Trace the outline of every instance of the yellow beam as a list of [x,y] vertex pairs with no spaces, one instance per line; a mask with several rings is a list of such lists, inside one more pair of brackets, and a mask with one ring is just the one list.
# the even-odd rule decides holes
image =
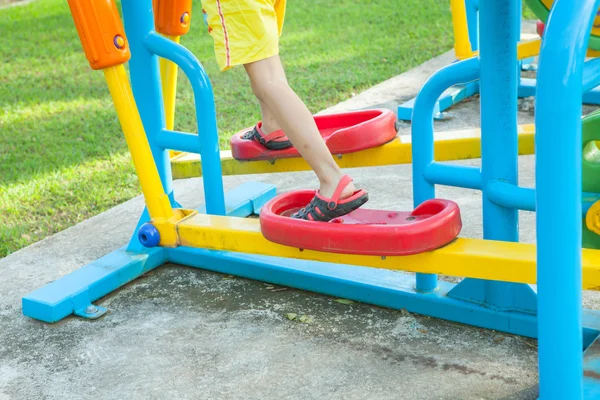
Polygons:
[[[178,66],[169,60],[160,57],[159,64],[163,97],[165,117],[165,125],[167,130],[174,130],[175,111],[177,83],[178,70]],[[176,43],[180,43],[180,36],[162,35],[166,38]],[[174,151],[170,151],[170,155],[174,156],[181,153]]]
[[[185,246],[280,257],[398,270],[491,280],[532,284],[536,284],[536,246],[529,244],[459,238],[452,243],[435,251],[409,256],[392,256],[384,257],[327,253],[284,246],[266,240],[261,233],[259,220],[200,214],[191,214],[176,225],[179,245]],[[583,249],[583,289],[600,290],[600,250]]]
[[116,109],[117,113],[138,177],[149,213],[153,220],[160,220],[172,218],[174,214],[167,196],[164,192],[160,177],[150,149],[141,119],[124,66],[122,64],[104,69],[105,78]]
[[[358,152],[334,156],[337,163],[341,168],[367,167],[402,164],[408,164],[412,162],[411,146],[411,136],[400,136],[387,144]],[[469,129],[457,131],[435,133],[435,158],[439,161],[446,161],[477,158],[481,156],[480,129]],[[282,159],[270,161],[239,161],[234,159],[229,151],[222,151],[221,156],[221,162],[223,175],[235,175],[303,171],[310,170],[309,165],[301,158]],[[182,179],[201,176],[201,165],[198,155],[186,153],[182,153],[171,159],[173,179]],[[534,154],[534,124],[519,126],[519,155]]]
[[[517,59],[521,60],[538,56],[540,52],[541,46],[541,38],[534,38],[520,41],[517,46]],[[468,53],[466,49],[462,49],[459,56],[458,50],[454,50],[457,52],[457,58],[462,60],[463,59],[474,57],[479,55],[478,51],[471,51],[469,46]],[[598,57],[600,53],[599,51],[589,49],[587,52],[587,57]]]
[[[174,121],[176,97],[178,66],[169,60],[162,58],[159,61],[162,88],[166,123],[166,129],[170,130],[174,130]],[[165,37],[176,43],[180,42],[180,36],[173,36],[165,35]]]
[[475,54],[472,50],[472,48],[469,37],[467,16],[466,11],[466,5],[465,0],[451,0],[450,4],[454,33],[455,42],[454,47],[456,57],[461,60],[475,56]]
[[539,55],[541,46],[541,38],[535,38],[537,39],[526,40],[519,42],[517,48],[517,60],[521,60],[537,56]]

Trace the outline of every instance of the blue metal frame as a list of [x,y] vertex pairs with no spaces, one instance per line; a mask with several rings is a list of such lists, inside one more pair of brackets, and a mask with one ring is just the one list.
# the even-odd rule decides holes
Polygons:
[[[435,197],[435,183],[483,190],[483,216],[484,238],[493,240],[518,241],[517,209],[507,208],[492,201],[487,195],[488,186],[501,181],[505,186],[495,188],[497,192],[517,184],[517,93],[518,71],[515,67],[517,29],[506,29],[506,21],[516,21],[520,3],[516,0],[501,2],[483,1],[480,7],[480,22],[489,28],[480,35],[480,57],[468,59],[446,67],[431,77],[417,96],[412,128],[413,186],[415,207],[427,200]],[[481,91],[486,95],[481,97],[482,169],[434,162],[434,132],[432,114],[437,98],[448,87],[456,83],[473,80],[479,78]],[[495,309],[514,310],[536,314],[536,293],[527,285],[510,283],[465,279],[448,293],[449,297],[482,304]],[[430,292],[437,288],[437,277],[433,275],[417,274],[417,291]],[[502,31],[509,31],[504,35],[493,34]]]
[[[445,92],[441,93],[434,107],[434,120],[444,120],[447,116],[446,110],[466,99],[480,92],[479,80],[475,80],[467,83],[456,84],[448,88]],[[465,0],[466,4],[468,31],[472,49],[477,51],[480,45],[479,30],[480,25],[486,26],[480,23],[479,10],[479,0]],[[536,89],[536,79],[524,78],[518,76],[518,89],[517,94],[518,98],[535,97]],[[415,106],[415,97],[403,103],[397,107],[397,116],[399,120],[408,121],[413,121],[413,114]],[[582,98],[583,104],[600,105],[600,88],[597,84],[584,90],[584,93]],[[533,59],[517,60],[518,67],[522,70],[533,70],[537,69],[531,63]],[[522,17],[521,7],[519,4],[518,14],[516,17],[519,24],[516,28],[520,36],[520,22]]]
[[[466,279],[456,285],[438,281],[436,274],[409,275],[385,270],[190,248],[144,248],[137,239],[137,229],[150,218],[145,210],[128,245],[24,297],[22,303],[24,315],[47,322],[56,322],[72,314],[95,319],[107,310],[92,303],[166,262],[171,262],[394,308],[405,308],[415,313],[539,339],[540,379],[540,397],[577,399],[599,393],[600,359],[600,311],[581,310],[581,218],[589,203],[582,206],[581,179],[581,94],[600,80],[600,62],[584,62],[587,39],[599,0],[585,2],[581,7],[572,7],[572,0],[557,0],[551,14],[540,59],[536,113],[537,190],[517,186],[517,97],[519,78],[515,62],[520,0],[490,0],[481,3],[479,17],[486,28],[479,37],[480,57],[454,63],[435,73],[424,86],[415,100],[412,133],[414,206],[435,196],[435,184],[458,186],[482,191],[484,238],[517,242],[517,209],[537,210],[538,266],[538,293],[530,285]],[[275,195],[274,186],[249,182],[224,195],[220,165],[214,101],[210,82],[201,64],[188,50],[155,34],[153,28],[152,0],[122,0],[125,26],[132,53],[130,64],[132,88],[165,191],[176,208],[167,149],[174,148],[201,154],[206,203],[198,212],[243,217],[258,213],[264,203]],[[438,98],[451,85],[476,81],[481,89],[482,167],[476,168],[435,162],[433,150],[433,121]],[[199,135],[166,131],[157,56],[168,58],[179,65],[192,84],[196,103]],[[585,355],[586,380],[583,379],[583,348],[587,348]]]
[[[582,323],[581,254],[582,229],[581,225],[582,175],[582,128],[581,121],[585,55],[593,22],[600,0],[580,2],[575,8],[572,1],[556,0],[551,10],[541,51],[536,102],[536,174],[538,290],[539,294],[538,305],[540,394],[542,398],[559,398],[578,399],[583,397],[582,362],[580,327]],[[560,137],[560,152],[553,146]],[[561,218],[555,218],[557,209],[561,214]],[[560,315],[560,324],[555,318]]]
[[[454,105],[478,93],[479,93],[479,82],[475,80],[473,81],[454,85],[444,92],[440,94],[434,107],[434,120],[442,120],[445,118],[445,111]],[[478,14],[479,8],[479,0],[465,0],[467,26],[471,47],[475,52],[479,47],[479,18]],[[416,98],[414,98],[398,106],[397,111],[397,116],[399,120],[412,121]]]

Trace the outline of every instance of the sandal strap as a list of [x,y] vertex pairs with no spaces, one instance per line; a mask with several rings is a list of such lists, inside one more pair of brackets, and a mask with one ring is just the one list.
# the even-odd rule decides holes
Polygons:
[[353,181],[351,177],[345,174],[341,179],[336,188],[333,194],[332,198],[327,201],[327,206],[330,210],[334,210],[337,206],[340,200],[341,195],[344,189]]
[[346,201],[346,199],[333,209],[328,208],[328,200],[321,197],[316,194],[306,206],[292,215],[292,218],[297,218],[312,221],[318,221],[327,222],[335,218],[345,215],[361,206],[368,201],[368,194],[362,190],[357,192]]
[[260,122],[250,130],[245,133],[240,137],[245,140],[253,140],[259,143],[268,149],[273,150],[283,150],[292,147],[293,145],[282,130],[275,131],[267,135],[266,136],[262,130],[262,122]]
[[279,130],[280,131],[275,131],[269,134],[265,135],[260,131],[259,132],[260,135],[265,142],[270,142],[279,139],[287,139],[283,131]]
[[263,131],[262,130],[262,122],[259,122],[256,126],[255,128],[262,139],[266,142],[268,142],[279,139],[284,138],[287,140],[287,138],[282,130],[278,130],[265,135]]

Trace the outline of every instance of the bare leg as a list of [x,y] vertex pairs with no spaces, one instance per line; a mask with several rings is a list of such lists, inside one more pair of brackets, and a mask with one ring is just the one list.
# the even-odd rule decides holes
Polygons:
[[268,107],[266,104],[259,100],[262,118],[261,117],[262,125],[261,130],[267,135],[273,132],[281,129],[281,127],[277,121],[274,114]]
[[[335,162],[318,130],[311,113],[302,101],[288,84],[285,75],[279,56],[275,56],[267,59],[244,65],[249,76],[255,96],[276,116],[276,120],[292,143],[316,174],[320,182],[320,193],[326,197],[331,197],[343,175],[340,169]],[[342,193],[341,198],[349,197],[356,189],[353,184],[349,184]]]

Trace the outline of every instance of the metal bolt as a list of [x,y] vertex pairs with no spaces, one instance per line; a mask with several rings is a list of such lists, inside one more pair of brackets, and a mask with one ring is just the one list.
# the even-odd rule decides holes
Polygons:
[[180,21],[184,26],[188,24],[190,20],[190,14],[188,12],[184,12],[180,18]]
[[113,40],[113,42],[116,48],[121,49],[123,49],[125,46],[125,41],[123,37],[119,35],[116,35]]
[[97,312],[98,310],[97,306],[91,305],[87,307],[86,308],[84,312],[87,314],[93,314]]

